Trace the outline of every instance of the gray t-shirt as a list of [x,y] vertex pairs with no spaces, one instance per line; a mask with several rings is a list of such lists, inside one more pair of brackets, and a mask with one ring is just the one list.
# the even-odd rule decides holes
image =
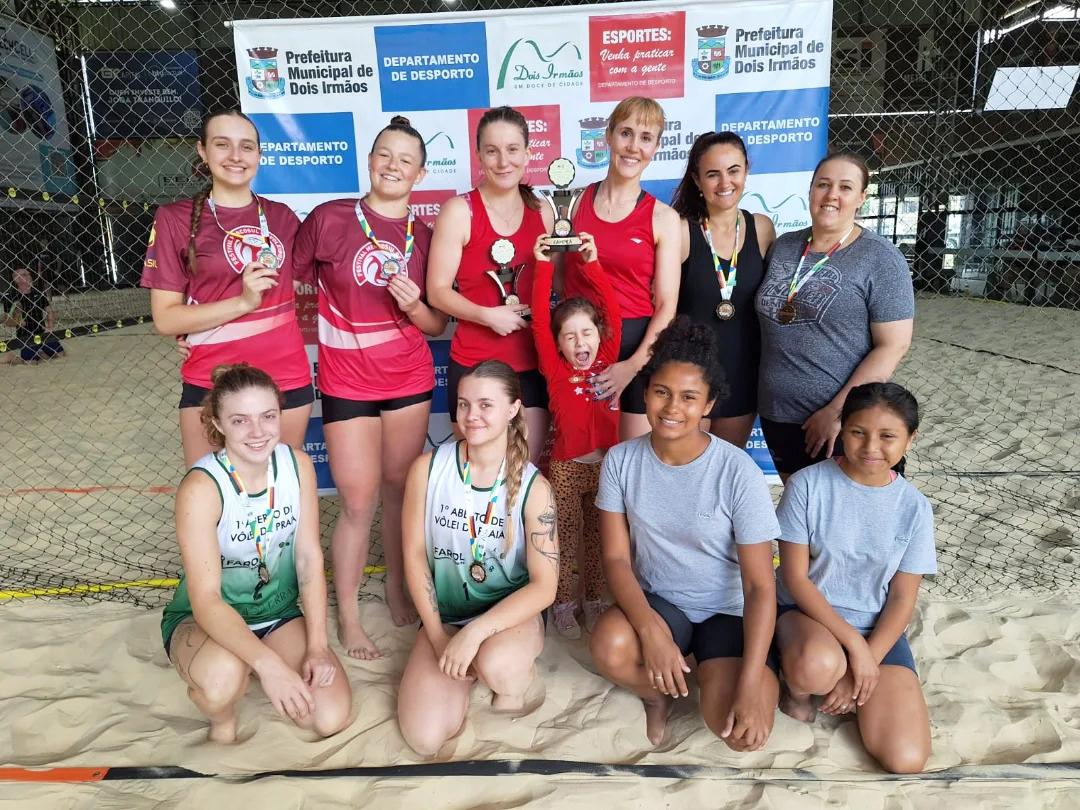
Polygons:
[[[870,487],[856,483],[844,473],[835,460],[830,459],[800,470],[787,481],[777,512],[783,541],[810,546],[809,578],[839,615],[853,627],[864,629],[873,627],[885,603],[891,579],[898,571],[915,574],[937,573],[932,511],[928,499],[901,476],[884,487]],[[781,583],[778,575],[777,591],[779,604],[794,604],[794,600]]]
[[686,465],[670,466],[657,459],[648,434],[612,447],[603,462],[596,505],[600,510],[627,514],[633,567],[642,589],[660,596],[680,609],[696,624],[718,613],[741,616],[743,611],[742,582],[735,545],[770,542],[778,536],[779,528],[764,475],[744,451],[712,435],[706,452]]
[[[779,236],[770,251],[765,277],[755,298],[762,338],[758,404],[761,415],[776,422],[801,423],[835,396],[872,348],[870,324],[911,319],[914,315],[914,293],[908,263],[896,247],[868,229],[836,252],[826,265],[811,277],[793,299],[798,311],[794,322],[783,325],[778,319],[810,230],[804,229]],[[809,252],[802,266],[804,275],[824,254]]]

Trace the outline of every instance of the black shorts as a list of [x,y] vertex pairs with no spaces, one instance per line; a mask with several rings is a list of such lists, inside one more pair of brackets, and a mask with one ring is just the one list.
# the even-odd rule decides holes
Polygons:
[[417,394],[382,400],[369,401],[357,400],[336,397],[324,394],[321,395],[322,411],[322,421],[324,425],[329,423],[348,420],[360,417],[379,417],[382,412],[398,410],[420,403],[431,401],[432,397],[432,390]]
[[[771,456],[778,473],[790,475],[804,468],[826,459],[826,448],[822,449],[817,456],[812,457],[805,451],[805,435],[800,424],[776,422],[760,416],[761,427]],[[843,455],[843,446],[839,435],[835,441],[833,456]]]
[[[259,639],[263,639],[268,635],[288,623],[294,620],[303,618],[302,614],[276,620],[272,624],[256,629],[252,629],[253,634]],[[179,625],[170,633],[168,638],[164,640],[164,648],[167,655],[171,659],[171,639]]]
[[[702,622],[694,623],[678,608],[663,598],[645,591],[645,596],[650,605],[664,620],[671,631],[673,639],[684,656],[692,653],[698,664],[717,658],[742,658],[744,643],[742,617],[720,613],[712,616]],[[766,663],[775,674],[779,674],[779,661],[775,647],[771,644]]]
[[[314,387],[309,384],[302,387],[283,392],[284,404],[282,410],[289,410],[310,405],[314,402]],[[182,386],[182,392],[178,408],[201,407],[204,399],[210,389],[194,385],[184,382]]]
[[[618,360],[622,361],[634,354],[641,344],[652,317],[635,318],[623,319],[621,323],[621,339]],[[625,413],[638,414],[645,414],[645,392],[648,381],[644,372],[640,372],[631,381],[623,391],[620,398],[620,410]]]
[[[548,396],[546,382],[538,370],[517,371],[522,391],[522,403],[524,408],[548,408]],[[450,419],[452,423],[456,423],[457,392],[461,378],[469,368],[450,359],[448,363],[447,378],[447,401]]]
[[[905,631],[898,639],[878,664],[883,665],[890,665],[906,667],[917,674],[914,657]],[[777,618],[790,611],[799,609],[796,605],[779,605],[777,611]],[[873,629],[857,628],[864,637],[868,637]]]

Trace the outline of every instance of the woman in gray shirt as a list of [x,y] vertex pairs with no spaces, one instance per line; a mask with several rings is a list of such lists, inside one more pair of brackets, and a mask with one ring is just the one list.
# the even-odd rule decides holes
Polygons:
[[851,389],[842,410],[843,455],[805,468],[790,478],[777,511],[781,529],[777,635],[785,684],[780,710],[802,721],[813,720],[817,694],[823,711],[834,716],[855,712],[864,746],[886,770],[902,773],[921,772],[930,753],[929,716],[906,635],[923,575],[936,573],[932,512],[927,498],[891,469],[911,446],[919,421],[917,401],[907,390],[893,383],[870,383]]
[[707,726],[735,751],[757,750],[770,734],[779,691],[776,662],[768,660],[776,609],[770,544],[780,531],[763,474],[743,450],[700,429],[701,420],[727,391],[712,330],[682,315],[658,336],[646,367],[645,407],[651,433],[611,447],[603,463],[596,502],[600,515],[603,571],[616,602],[598,621],[589,647],[600,674],[639,696],[644,703],[647,737],[655,745],[662,741],[672,700],[687,695],[688,656],[696,659],[701,712]]
[[767,256],[767,271],[756,298],[762,340],[758,403],[763,431],[781,479],[817,461],[842,452],[836,444],[840,430],[839,415],[848,390],[861,383],[889,380],[910,345],[914,313],[914,295],[908,264],[897,248],[878,235],[855,225],[855,218],[866,197],[869,174],[865,162],[853,153],[842,152],[829,155],[815,169],[809,194],[810,228],[781,235]]

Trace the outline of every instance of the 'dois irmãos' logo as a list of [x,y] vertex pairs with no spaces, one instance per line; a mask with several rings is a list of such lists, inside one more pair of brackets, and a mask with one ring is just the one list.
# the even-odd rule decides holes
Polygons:
[[426,168],[429,174],[437,175],[456,174],[458,162],[455,156],[455,145],[451,137],[445,132],[439,131],[424,142],[427,152]]
[[606,141],[606,131],[608,119],[604,117],[591,117],[579,120],[580,132],[580,147],[576,153],[578,164],[585,168],[602,168],[607,166],[609,162],[609,147]]
[[503,58],[497,80],[496,90],[502,90],[508,86],[513,90],[581,87],[584,82],[581,50],[570,41],[565,41],[545,56],[541,47],[535,40],[528,38],[519,38],[510,45]]
[[[810,225],[807,203],[804,197],[798,194],[791,194],[777,202],[769,202],[759,191],[744,196],[744,200],[755,199],[759,205],[762,212],[771,219],[778,233],[801,229]],[[749,206],[752,211],[754,206]]]
[[247,50],[249,61],[249,75],[246,79],[246,86],[250,95],[255,98],[264,99],[279,98],[285,96],[285,81],[280,74],[277,57],[278,49],[267,46],[258,46]]
[[692,68],[694,76],[699,79],[708,80],[715,80],[727,76],[730,68],[731,58],[726,55],[726,35],[728,31],[728,26],[722,25],[706,25],[697,28],[698,43],[696,53],[692,60]]

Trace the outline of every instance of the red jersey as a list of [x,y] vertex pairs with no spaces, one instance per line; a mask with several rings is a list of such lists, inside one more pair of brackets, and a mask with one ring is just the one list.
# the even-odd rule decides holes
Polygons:
[[[271,249],[278,260],[278,285],[264,292],[258,309],[219,326],[186,336],[192,350],[180,369],[185,383],[205,388],[212,388],[211,373],[217,365],[247,362],[267,372],[284,392],[311,384],[310,368],[296,315],[293,281],[293,244],[300,222],[289,206],[260,197],[267,221]],[[183,293],[188,304],[205,304],[235,297],[243,293],[242,271],[246,264],[253,261],[261,249],[225,232],[223,228],[243,236],[261,237],[257,200],[241,208],[216,207],[220,228],[207,203],[203,208],[195,243],[197,266],[194,275],[187,273],[187,251],[193,201],[188,199],[158,207],[149,241],[140,286]]]
[[[516,294],[523,303],[531,300],[534,266],[533,246],[538,236],[545,231],[540,212],[526,206],[520,226],[514,234],[504,237],[497,233],[491,224],[479,190],[473,189],[464,196],[471,209],[470,239],[463,249],[456,280],[457,291],[476,305],[490,307],[498,306],[504,303],[497,284],[485,273],[498,267],[490,255],[491,246],[497,239],[507,238],[514,244],[515,252],[511,265],[516,271]],[[501,337],[485,326],[467,321],[458,321],[450,346],[450,358],[462,366],[470,367],[489,359],[501,360],[519,372],[538,368],[531,330],[525,328]]]
[[594,400],[587,378],[604,370],[618,359],[621,336],[621,317],[617,296],[599,262],[584,264],[578,261],[575,268],[567,270],[567,278],[575,277],[586,298],[596,306],[607,326],[607,334],[603,336],[593,365],[587,370],[577,370],[562,356],[551,330],[550,292],[554,267],[549,261],[536,263],[532,301],[533,331],[541,371],[547,382],[549,409],[554,418],[555,435],[552,459],[562,461],[578,458],[599,449],[606,450],[618,442],[620,411],[610,409],[608,400]]
[[378,247],[364,234],[356,215],[356,199],[340,199],[320,204],[308,215],[297,234],[294,260],[298,279],[318,285],[319,391],[334,397],[365,401],[392,399],[433,390],[435,377],[432,354],[424,335],[399,308],[380,273],[384,262],[393,258],[424,295],[427,258],[432,230],[417,218],[413,224],[413,253],[406,264],[404,253],[407,218],[394,219],[383,217],[361,202],[364,217],[382,247]]
[[[651,317],[654,313],[652,285],[655,273],[655,241],[653,229],[653,215],[656,198],[646,192],[642,193],[634,209],[626,218],[614,223],[602,220],[595,214],[594,201],[599,182],[589,186],[580,199],[573,216],[575,231],[592,234],[595,238],[599,262],[610,277],[624,318]],[[584,288],[580,286],[581,273],[568,273],[565,283],[565,296],[571,297],[584,295]],[[580,268],[580,259],[578,253],[569,253],[567,268]]]

